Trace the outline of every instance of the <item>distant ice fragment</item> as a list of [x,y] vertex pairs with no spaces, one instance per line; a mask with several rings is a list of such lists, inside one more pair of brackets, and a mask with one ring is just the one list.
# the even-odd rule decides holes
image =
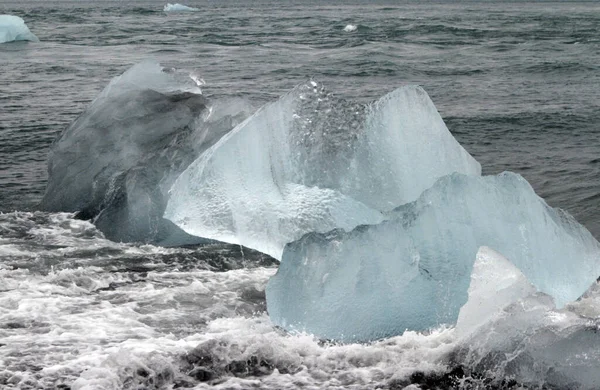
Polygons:
[[49,175],[47,190],[41,205],[44,210],[78,212],[81,218],[92,219],[98,228],[109,238],[116,241],[132,241],[157,242],[166,245],[199,242],[198,237],[189,236],[170,222],[162,218],[170,186],[175,179],[195,158],[248,115],[248,106],[230,102],[222,107],[218,102],[209,102],[188,74],[171,69],[163,69],[157,62],[145,61],[133,67],[112,81],[81,115],[62,134],[51,150],[48,169]]
[[345,32],[352,32],[357,30],[357,26],[355,25],[349,24],[345,26],[344,29]]
[[175,4],[167,3],[164,7],[164,12],[184,12],[195,11],[199,11],[199,9],[183,5],[176,3]]
[[0,43],[4,43],[16,41],[29,41],[38,42],[39,40],[29,29],[21,17],[10,15],[0,15]]
[[[471,273],[478,249],[486,245],[507,257],[538,290],[552,296],[559,307],[580,297],[600,274],[600,245],[585,228],[563,211],[550,208],[521,176],[507,172],[496,176],[480,177],[454,174],[441,178],[416,201],[399,207],[392,212],[388,220],[376,225],[360,226],[348,233],[338,230],[323,234],[311,233],[286,246],[277,274],[269,281],[266,291],[268,311],[274,323],[288,329],[306,331],[322,338],[349,341],[364,341],[401,334],[406,330],[424,330],[442,324],[452,324],[456,322],[460,308],[466,303]],[[514,271],[513,277],[520,280]]]
[[368,106],[345,101],[330,94],[318,82],[312,81],[294,89],[276,102],[267,105],[235,129],[194,162],[174,183],[164,216],[190,234],[248,246],[279,259],[285,244],[309,232],[324,232],[338,227],[349,230],[358,225],[380,223],[384,218],[384,213],[399,205],[414,200],[440,177],[453,172],[480,175],[480,165],[453,138],[426,92],[418,86],[408,86],[397,89]]

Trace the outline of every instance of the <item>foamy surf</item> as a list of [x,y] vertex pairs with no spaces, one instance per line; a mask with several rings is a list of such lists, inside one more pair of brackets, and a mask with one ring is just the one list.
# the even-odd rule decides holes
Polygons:
[[[247,253],[232,253],[221,247],[213,246],[191,249],[115,243],[105,239],[91,223],[77,220],[67,213],[17,213],[0,214],[0,291],[0,345],[2,349],[0,383],[16,388],[69,386],[73,389],[120,388],[132,385],[150,388],[180,384],[222,388],[256,386],[263,388],[298,388],[306,386],[340,388],[353,384],[359,387],[404,377],[415,371],[445,370],[446,365],[438,359],[450,348],[453,332],[448,329],[437,330],[427,335],[409,332],[399,337],[371,344],[329,344],[306,334],[290,335],[274,327],[265,312],[264,287],[276,270]],[[243,269],[235,266],[218,271],[201,261],[203,256],[219,259],[225,266],[247,256]]]

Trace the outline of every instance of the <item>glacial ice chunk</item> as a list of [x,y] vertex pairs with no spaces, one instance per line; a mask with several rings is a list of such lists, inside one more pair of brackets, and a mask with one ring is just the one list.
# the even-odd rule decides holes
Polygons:
[[504,308],[524,298],[537,292],[536,288],[531,284],[518,268],[513,265],[510,261],[494,250],[484,246],[479,249],[473,268],[468,293],[468,300],[460,309],[455,332],[463,338],[500,314]]
[[[473,270],[467,303],[461,308],[456,330],[460,338],[452,354],[450,364],[458,364],[479,375],[484,375],[489,381],[488,386],[499,387],[508,377],[529,388],[542,388],[597,389],[600,382],[600,371],[597,366],[600,359],[600,339],[598,313],[588,319],[582,313],[582,305],[599,307],[600,295],[596,284],[586,292],[585,304],[580,301],[571,303],[564,309],[556,309],[552,298],[536,290],[519,270],[506,259],[488,248],[480,248]],[[589,314],[589,307],[583,311]]]
[[39,40],[29,29],[21,17],[10,15],[0,15],[0,43],[3,43],[17,41],[29,41],[38,42]]
[[156,62],[146,61],[132,67],[122,75],[113,79],[82,115],[75,120],[60,136],[51,149],[48,166],[49,177],[47,189],[41,205],[43,210],[78,212],[80,217],[93,220],[97,227],[109,238],[116,241],[141,241],[175,245],[180,238],[184,243],[201,241],[196,237],[189,236],[167,220],[162,218],[170,186],[178,175],[205,150],[248,115],[248,105],[229,102],[224,105],[218,102],[210,102],[203,96],[197,84],[188,74],[170,69],[164,69]]
[[191,7],[176,3],[174,4],[168,3],[163,8],[164,12],[183,12],[196,11],[200,11],[198,10],[200,9]]
[[401,87],[367,106],[336,98],[315,81],[295,88],[276,102],[266,105],[216,144],[186,169],[173,185],[165,216],[189,234],[247,246],[279,259],[285,244],[311,231],[324,232],[338,227],[349,230],[358,225],[378,223],[384,219],[383,212],[415,199],[438,178],[452,172],[480,175],[480,165],[453,138],[426,92],[418,86]]
[[587,230],[566,213],[548,206],[521,176],[507,172],[496,176],[480,177],[454,174],[441,178],[416,201],[399,207],[392,212],[388,220],[376,225],[360,226],[349,232],[337,230],[325,234],[311,233],[286,246],[278,271],[269,282],[266,291],[268,312],[273,322],[285,328],[306,331],[322,338],[344,340],[369,340],[401,334],[406,330],[424,330],[438,325],[456,323],[460,307],[466,303],[471,273],[478,249],[483,245],[492,248],[508,258],[538,290],[552,296],[560,306],[579,297],[600,276],[600,245]]

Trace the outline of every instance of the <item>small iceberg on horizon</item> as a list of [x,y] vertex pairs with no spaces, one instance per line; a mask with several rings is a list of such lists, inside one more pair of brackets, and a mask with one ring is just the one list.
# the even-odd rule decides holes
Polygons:
[[21,17],[10,15],[0,15],[0,43],[4,43],[16,41],[26,41],[39,42],[39,40],[29,29]]
[[198,10],[200,9],[187,6],[177,3],[174,4],[168,3],[164,6],[163,12],[185,12],[200,11]]

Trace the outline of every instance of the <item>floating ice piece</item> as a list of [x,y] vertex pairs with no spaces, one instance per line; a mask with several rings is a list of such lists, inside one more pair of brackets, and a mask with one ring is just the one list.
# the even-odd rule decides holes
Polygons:
[[355,25],[349,24],[345,26],[344,29],[345,32],[352,32],[357,30],[357,26]]
[[21,17],[9,15],[0,15],[0,43],[3,43],[15,41],[29,41],[38,42],[39,40],[29,29]]
[[406,329],[423,330],[445,323],[456,323],[460,307],[466,302],[471,272],[478,248],[485,245],[505,255],[527,278],[539,290],[554,297],[559,307],[578,298],[600,275],[600,245],[585,228],[563,211],[550,208],[521,176],[507,172],[496,176],[482,177],[454,174],[441,178],[416,201],[397,208],[388,220],[377,225],[360,226],[348,233],[338,230],[325,234],[312,233],[286,246],[278,272],[269,282],[266,292],[268,311],[273,322],[285,328],[306,331],[322,338],[344,340],[369,340],[400,334]]
[[188,74],[169,69],[163,69],[157,62],[147,61],[134,66],[122,75],[112,80],[81,116],[66,129],[52,148],[49,160],[49,178],[47,190],[41,205],[43,209],[50,211],[80,211],[80,217],[93,220],[96,225],[107,237],[116,241],[140,241],[170,244],[198,242],[198,238],[189,236],[162,217],[166,203],[167,192],[175,178],[201,153],[247,116],[247,106],[229,103],[226,108],[219,108],[219,103],[209,103],[200,93],[200,89]]
[[176,3],[175,4],[167,3],[164,7],[164,12],[184,12],[195,11],[199,11],[199,9],[183,5]]
[[481,247],[477,253],[471,277],[467,301],[460,310],[456,327],[457,334],[464,337],[490,321],[501,313],[504,308],[524,298],[537,292],[535,288],[527,279],[518,268],[500,254],[489,247]]
[[[456,330],[461,338],[452,354],[452,361],[492,380],[487,386],[501,385],[508,377],[527,387],[535,388],[539,387],[581,389],[597,389],[600,382],[600,338],[598,318],[591,320],[576,313],[582,308],[577,302],[569,305],[569,309],[557,310],[551,297],[545,294],[537,292],[520,271],[506,259],[488,248],[480,248],[473,270],[467,303],[461,308]],[[591,288],[585,299],[598,305],[600,298],[597,288]]]
[[455,171],[475,175],[480,175],[480,165],[453,138],[426,92],[418,86],[405,86],[394,91],[368,106],[351,103],[334,97],[313,81],[297,87],[278,101],[264,107],[226,136],[186,169],[173,185],[165,216],[189,234],[247,246],[279,259],[285,244],[311,231],[324,232],[338,227],[349,230],[360,224],[381,222],[384,218],[382,212],[415,199],[438,178]]

